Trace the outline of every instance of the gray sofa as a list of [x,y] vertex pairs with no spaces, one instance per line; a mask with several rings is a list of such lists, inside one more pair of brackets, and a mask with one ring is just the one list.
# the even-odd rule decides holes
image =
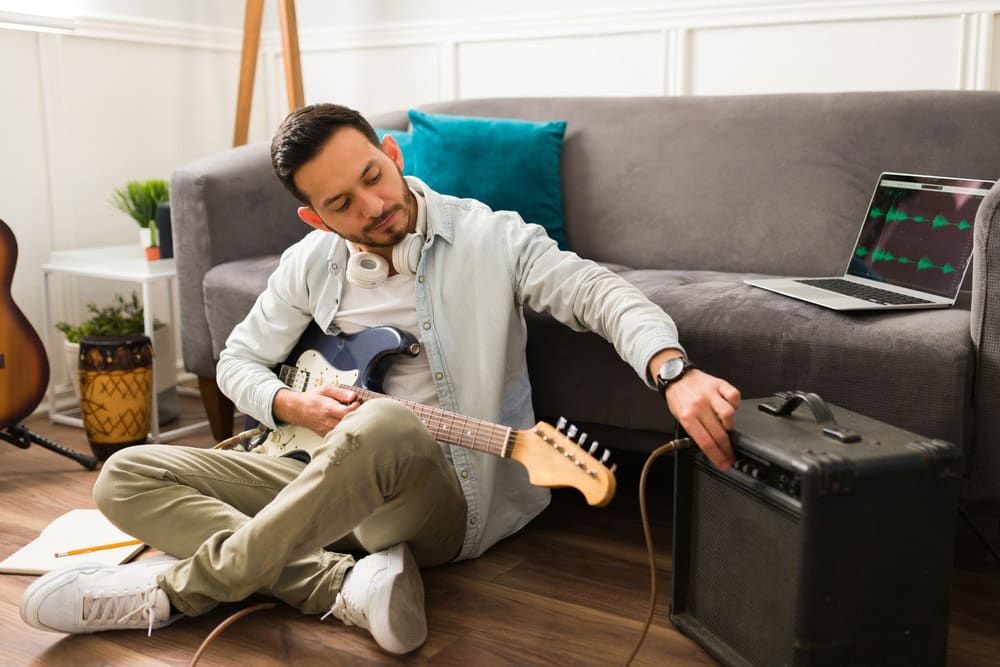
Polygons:
[[[1000,190],[993,188],[976,219],[974,265],[958,305],[948,310],[843,315],[743,285],[742,278],[753,275],[824,275],[841,273],[876,178],[882,170],[993,179],[1000,175],[1000,94],[938,91],[713,97],[466,100],[428,105],[422,110],[461,115],[568,121],[561,162],[566,233],[570,248],[619,272],[674,317],[690,355],[703,369],[733,381],[747,398],[787,389],[813,390],[834,403],[925,435],[961,443],[966,455],[964,496],[979,508],[1000,508],[1000,238],[994,233]],[[271,173],[266,143],[226,151],[180,167],[172,176],[172,212],[179,281],[184,362],[198,376],[218,439],[232,432],[231,408],[213,387],[215,362],[230,330],[246,313],[284,248],[309,231],[296,217],[296,204]],[[573,332],[542,315],[528,314],[529,360],[537,416],[548,421],[563,414],[611,447],[646,450],[663,442],[674,426],[661,403],[598,336]],[[403,111],[370,119],[378,126],[405,129],[407,115]]]

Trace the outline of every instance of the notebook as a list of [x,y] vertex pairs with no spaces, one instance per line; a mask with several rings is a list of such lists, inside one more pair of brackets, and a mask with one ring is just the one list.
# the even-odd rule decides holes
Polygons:
[[[118,565],[129,561],[144,549],[145,545],[141,543],[106,549],[90,550],[94,547],[134,541],[131,537],[114,526],[96,509],[76,509],[63,514],[43,529],[37,538],[0,562],[0,573],[21,574],[43,574],[52,570],[83,563],[99,563],[105,565]],[[57,557],[55,553],[63,553],[72,550],[82,550],[86,553]]]
[[835,310],[862,310],[944,308],[954,305],[971,259],[973,246],[973,226],[977,209],[995,181],[917,175],[885,172],[880,175],[853,248],[847,259],[843,276],[746,279],[747,284]]

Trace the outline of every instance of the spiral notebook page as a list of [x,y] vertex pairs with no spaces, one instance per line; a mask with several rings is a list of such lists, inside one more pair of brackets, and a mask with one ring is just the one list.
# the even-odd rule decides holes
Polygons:
[[63,514],[43,529],[37,538],[0,562],[0,573],[19,574],[43,574],[52,570],[83,563],[99,563],[109,565],[123,564],[138,555],[146,546],[141,543],[115,548],[90,551],[81,554],[58,557],[54,554],[129,541],[134,539],[114,526],[97,509],[76,509]]

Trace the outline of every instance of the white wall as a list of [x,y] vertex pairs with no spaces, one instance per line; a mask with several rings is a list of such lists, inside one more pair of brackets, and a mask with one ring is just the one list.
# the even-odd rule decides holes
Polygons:
[[[617,6],[604,0],[508,0],[500,5],[482,0],[330,2],[326,0],[297,0],[306,102],[339,101],[370,114],[440,100],[481,96],[570,95],[664,95],[939,88],[948,89],[1000,89],[1000,0],[660,0]],[[179,164],[231,145],[244,5],[235,0],[0,0],[0,141],[6,159],[0,161],[0,216],[13,227],[21,245],[13,298],[38,327],[41,318],[39,266],[52,250],[133,242],[135,225],[106,203],[111,188],[133,178],[165,177]],[[265,141],[287,111],[274,0],[266,0],[264,32],[250,132],[251,141]],[[69,280],[53,306],[54,319],[76,319],[86,301],[102,301],[133,286]]]

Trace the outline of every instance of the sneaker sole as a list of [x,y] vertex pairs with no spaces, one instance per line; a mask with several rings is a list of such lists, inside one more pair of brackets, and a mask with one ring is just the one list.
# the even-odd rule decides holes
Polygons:
[[66,581],[78,576],[82,573],[91,573],[107,566],[102,563],[83,563],[72,567],[48,572],[35,581],[25,590],[19,607],[22,620],[27,624],[37,629],[54,632],[65,632],[63,630],[45,625],[38,619],[38,611],[45,599],[49,590],[59,589]]
[[[112,569],[117,566],[109,566],[104,563],[92,563],[80,563],[80,564],[57,570],[51,571],[41,576],[24,591],[19,609],[22,620],[30,626],[40,630],[65,633],[67,630],[46,625],[39,620],[38,612],[48,593],[45,589],[56,590],[72,579],[83,573],[90,573],[103,569]],[[177,561],[174,557],[166,555],[160,555],[134,562],[133,565],[155,566],[170,561]],[[83,634],[99,630],[76,631],[75,634]]]
[[419,569],[407,546],[404,542],[388,549],[388,564],[385,572],[386,584],[379,587],[374,608],[388,612],[383,616],[370,619],[370,631],[380,646],[391,653],[404,654],[419,648],[427,639],[427,627],[424,606],[424,592]]

